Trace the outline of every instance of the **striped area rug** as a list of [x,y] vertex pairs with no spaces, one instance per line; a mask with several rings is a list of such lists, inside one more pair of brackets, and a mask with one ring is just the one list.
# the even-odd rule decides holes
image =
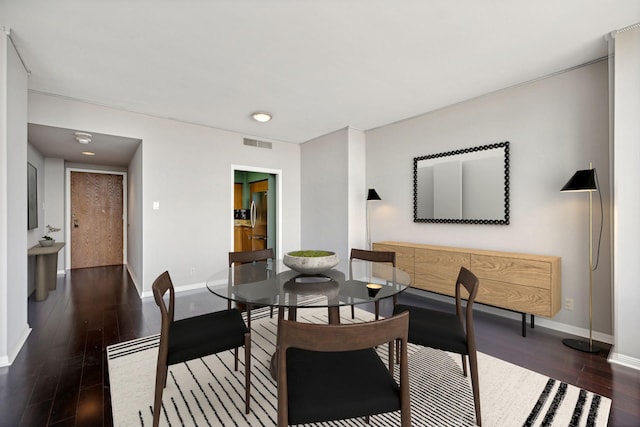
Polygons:
[[[277,422],[276,384],[269,374],[269,363],[275,348],[276,318],[269,318],[267,310],[257,310],[252,313],[252,366],[251,413],[244,414],[244,364],[238,372],[233,371],[233,355],[231,351],[188,362],[170,367],[166,388],[164,392],[161,426],[275,426]],[[483,426],[606,426],[611,403],[609,399],[489,356],[478,353]],[[475,426],[474,409],[470,381],[461,374],[460,356],[410,344],[409,352],[412,422],[413,426]],[[158,335],[109,346],[107,353],[114,426],[151,426]],[[298,309],[298,321],[327,323],[327,309]],[[371,417],[369,426],[400,426],[398,412]],[[324,426],[367,426],[361,418],[318,425]],[[356,308],[356,322],[373,320],[372,314]],[[351,322],[349,309],[342,313],[342,323]],[[378,350],[386,362],[387,346],[380,346]]]

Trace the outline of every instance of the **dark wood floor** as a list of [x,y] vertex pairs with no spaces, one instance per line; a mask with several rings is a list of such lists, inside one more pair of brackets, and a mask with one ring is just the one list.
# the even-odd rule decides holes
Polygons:
[[[29,301],[29,324],[34,329],[11,367],[0,368],[0,426],[112,426],[105,348],[111,344],[159,332],[159,312],[151,297],[141,301],[124,268],[117,266],[72,271],[59,278],[57,287],[44,302]],[[521,337],[520,322],[478,312],[475,316],[478,347],[480,351],[612,398],[612,407],[609,426],[640,426],[640,372],[606,363],[606,351],[593,355],[569,349],[560,342],[566,336],[544,328],[529,329],[526,338]],[[225,308],[226,302],[203,290],[178,294],[176,319]],[[443,305],[405,294],[401,301],[423,305]],[[389,314],[390,305],[382,305],[382,314]]]

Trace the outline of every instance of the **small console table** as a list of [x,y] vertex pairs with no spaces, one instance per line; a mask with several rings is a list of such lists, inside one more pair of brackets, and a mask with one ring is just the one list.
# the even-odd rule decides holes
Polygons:
[[63,242],[55,243],[51,246],[45,247],[38,245],[34,246],[28,250],[28,256],[36,256],[36,274],[35,281],[36,285],[35,296],[35,301],[41,301],[47,299],[49,290],[56,290],[58,253],[66,243]]

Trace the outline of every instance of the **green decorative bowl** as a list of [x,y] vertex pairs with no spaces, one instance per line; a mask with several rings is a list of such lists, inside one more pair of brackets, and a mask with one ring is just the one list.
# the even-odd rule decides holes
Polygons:
[[319,250],[302,250],[300,251],[295,251],[285,254],[283,261],[284,264],[291,269],[302,274],[309,274],[307,275],[319,274],[329,270],[339,263],[339,259],[335,252]]

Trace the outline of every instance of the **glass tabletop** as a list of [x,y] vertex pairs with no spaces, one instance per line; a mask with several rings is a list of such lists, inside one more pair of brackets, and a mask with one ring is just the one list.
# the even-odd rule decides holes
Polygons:
[[[238,265],[216,273],[207,280],[207,288],[216,295],[229,300],[252,305],[283,307],[332,307],[370,302],[390,297],[407,289],[411,283],[409,274],[388,264],[354,260],[342,260],[333,268],[321,274],[313,275],[304,275],[290,269],[279,260]],[[370,295],[366,284],[379,284],[381,289],[374,295]]]

